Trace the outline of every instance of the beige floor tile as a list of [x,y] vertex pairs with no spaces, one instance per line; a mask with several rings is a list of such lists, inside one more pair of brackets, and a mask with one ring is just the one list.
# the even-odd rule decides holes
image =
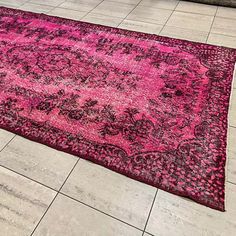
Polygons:
[[61,152],[38,143],[33,142],[18,136],[12,141],[0,154],[0,164],[13,170],[19,173],[31,178],[48,186],[58,190],[61,186],[76,162],[77,158],[71,155]]
[[[230,122],[228,122],[230,126],[234,127],[235,129],[236,127],[236,104],[232,104],[234,105],[229,109],[231,109],[228,120]],[[235,145],[236,147],[236,144],[234,144]]]
[[184,1],[180,1],[178,5],[175,10],[178,11],[188,12],[195,13],[210,15],[215,15],[217,8],[217,6],[210,5],[198,3]]
[[228,164],[227,173],[227,181],[231,181],[230,182],[235,184],[236,186],[236,158],[229,158],[228,161],[227,166]]
[[207,32],[209,31],[213,20],[213,16],[202,15],[198,14],[189,13],[181,12],[174,12],[170,18],[167,23],[168,26],[172,26],[177,27],[191,29],[196,29],[200,31],[204,31]]
[[159,33],[163,27],[163,25],[160,25],[154,24],[138,21],[128,20],[124,20],[119,26],[119,28],[127,29],[130,30],[143,32],[148,33],[155,34],[159,34]]
[[160,35],[176,38],[188,40],[200,42],[205,42],[207,38],[208,34],[207,32],[194,30],[190,29],[180,28],[179,27],[165,26],[161,32]]
[[[233,83],[232,81],[233,84],[233,88],[236,89],[236,63],[235,66],[234,70],[234,74]],[[235,90],[234,89],[234,91],[235,91]],[[236,95],[236,92],[235,93]]]
[[102,2],[104,0],[65,0],[65,1],[74,3],[87,4],[95,4],[96,5]]
[[211,31],[211,33],[222,34],[232,36],[236,36],[236,19],[232,19],[219,17],[215,17],[215,18]]
[[96,7],[102,0],[96,1],[91,1],[79,0],[77,1],[66,1],[62,3],[59,7],[61,8],[65,8],[74,10],[83,11],[89,11]]
[[53,9],[53,7],[52,6],[42,5],[31,3],[27,3],[23,4],[23,5],[19,7],[19,9],[27,11],[30,11],[38,13],[46,13]]
[[133,10],[128,16],[127,19],[131,20],[147,22],[148,23],[150,23],[164,25],[168,19],[172,12],[171,10],[154,8],[152,7],[139,6]]
[[9,132],[2,129],[0,129],[0,152],[4,147],[15,135],[15,134]]
[[66,0],[30,0],[29,2],[35,3],[38,4],[42,4],[52,6],[57,6],[61,4],[61,3],[65,1]]
[[13,6],[5,3],[0,2],[0,6],[3,7],[13,8]]
[[217,12],[216,16],[221,17],[232,18],[236,19],[236,10],[235,8],[225,7],[219,7]]
[[25,3],[27,0],[0,0],[0,5],[4,6],[8,6],[17,7]]
[[236,128],[230,127],[228,129],[228,139],[227,143],[228,143],[227,149],[231,152],[232,152],[236,154]]
[[227,155],[228,159],[236,159],[236,152],[230,151],[228,151]]
[[150,234],[145,232],[143,235],[144,236],[153,236]]
[[121,21],[122,23],[123,18],[114,17],[110,16],[103,15],[92,13],[90,13],[87,15],[83,18],[82,17],[82,21],[90,22],[91,23],[104,25],[113,27],[117,27],[118,26]]
[[144,227],[155,193],[156,189],[152,187],[118,174],[107,169],[84,160],[80,160],[63,187],[62,192],[85,203],[126,222],[142,229]]
[[227,169],[226,173],[227,181],[229,181],[236,184],[236,128],[229,127],[228,129],[227,142],[227,161],[226,163]]
[[[231,103],[229,109],[229,113],[228,117],[229,121],[229,125],[236,127],[236,103],[235,101],[236,97],[235,92],[230,96],[232,96],[231,101]],[[232,90],[235,91],[236,89]]]
[[58,195],[58,196],[36,230],[33,236],[141,236],[142,232],[132,227],[114,219],[91,208],[77,202],[73,200],[62,195]]
[[161,8],[165,9],[174,10],[179,1],[175,0],[167,0],[169,1],[165,0],[142,0],[139,5],[144,6],[146,6],[154,8]]
[[212,33],[211,32],[207,41],[207,43],[215,45],[223,46],[227,47],[236,48],[236,37],[229,36],[225,35],[216,34]]
[[134,9],[135,5],[119,3],[115,2],[104,1],[93,10],[92,13],[94,13],[106,15],[115,17],[119,17],[123,18],[125,17]]
[[87,13],[88,12],[82,12],[69,9],[57,8],[54,9],[48,13],[50,15],[57,16],[61,17],[75,20],[79,20],[84,17]]
[[146,230],[146,231],[151,233],[155,235],[168,236],[172,235],[179,236],[189,235],[194,236],[235,236],[236,224],[236,185],[230,184],[228,183],[226,186],[226,212],[222,212],[214,210],[178,196],[159,190],[157,196]]
[[25,178],[15,173],[4,168],[0,167],[0,236],[29,236],[40,219],[53,199],[56,193],[51,190]]
[[[232,107],[236,102],[236,89],[234,88],[231,90],[230,99],[230,101],[229,106]],[[236,78],[234,77],[232,83],[234,87],[235,84],[235,82]],[[232,110],[229,110],[230,113]]]

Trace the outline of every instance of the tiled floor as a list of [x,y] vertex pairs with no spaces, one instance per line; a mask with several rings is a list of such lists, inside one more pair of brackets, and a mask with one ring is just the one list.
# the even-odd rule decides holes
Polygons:
[[[150,235],[161,236],[182,236],[186,235],[197,236],[236,236],[236,82],[232,94],[229,118],[228,153],[226,192],[226,212],[222,213],[208,208],[193,202],[130,179],[101,167],[75,157],[27,140],[0,129],[0,236],[7,236],[110,236],[146,236]],[[205,5],[175,0],[64,0],[0,0],[0,5],[69,18],[116,27],[202,42],[236,48],[236,9]]]

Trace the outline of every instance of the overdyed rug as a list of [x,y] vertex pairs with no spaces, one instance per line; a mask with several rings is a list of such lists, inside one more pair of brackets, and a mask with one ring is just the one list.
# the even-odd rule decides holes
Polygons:
[[5,8],[0,8],[0,127],[30,139],[94,162],[127,176],[175,194],[190,198],[212,208],[224,211],[224,190],[226,151],[227,116],[236,52],[232,49],[191,42],[124,30]]

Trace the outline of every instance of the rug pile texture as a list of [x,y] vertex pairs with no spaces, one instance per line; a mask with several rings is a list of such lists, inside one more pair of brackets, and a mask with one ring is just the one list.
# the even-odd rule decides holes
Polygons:
[[190,198],[209,207],[224,211],[224,190],[228,107],[236,53],[233,49],[191,42],[113,28],[11,9],[1,7],[0,12],[0,128],[13,132],[27,138],[94,162],[137,180],[178,195]]

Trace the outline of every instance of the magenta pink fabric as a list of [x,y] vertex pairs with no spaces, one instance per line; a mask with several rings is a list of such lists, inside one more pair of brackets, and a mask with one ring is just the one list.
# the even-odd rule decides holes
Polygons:
[[113,28],[11,9],[0,7],[0,127],[30,139],[94,162],[127,176],[175,194],[190,198],[209,207],[224,211],[224,192],[226,149],[227,119],[230,92],[236,53],[233,49],[191,42]]

